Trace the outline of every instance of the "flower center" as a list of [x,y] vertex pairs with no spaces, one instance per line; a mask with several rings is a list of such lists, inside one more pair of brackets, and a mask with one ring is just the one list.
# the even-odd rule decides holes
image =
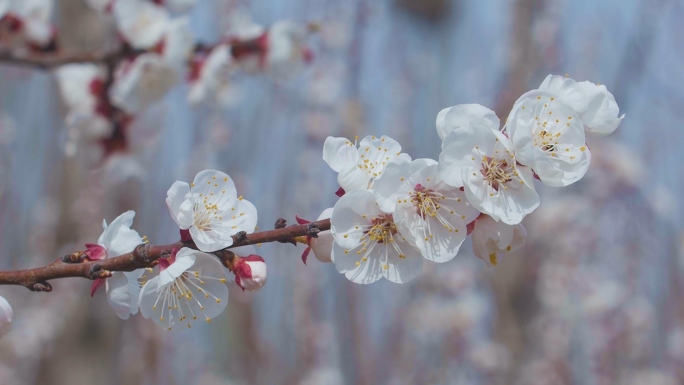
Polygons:
[[[432,229],[433,223],[431,223],[430,218],[434,218],[438,223],[450,232],[459,232],[449,221],[445,215],[450,214],[456,214],[453,209],[440,203],[446,200],[460,202],[460,198],[448,198],[441,193],[426,188],[420,184],[417,184],[409,195],[418,215],[425,221],[425,226],[423,226],[423,237],[426,242],[434,237]],[[460,218],[465,219],[463,215]]]
[[204,231],[209,231],[211,228],[211,222],[212,216],[218,219],[218,209],[217,204],[213,203],[207,202],[205,197],[205,199],[202,203],[198,203],[195,205],[194,216],[194,224],[197,229]]
[[551,105],[555,102],[555,97],[550,97],[548,102],[541,104],[542,97],[538,95],[537,99],[539,101],[536,108],[533,106],[535,110],[534,122],[532,127],[533,145],[539,148],[549,156],[554,157],[558,157],[559,139],[568,127],[571,127],[572,121],[572,116],[565,117],[560,116],[551,109]]
[[485,156],[482,159],[482,164],[481,173],[491,186],[498,192],[500,185],[510,182],[518,175],[513,166],[514,165],[509,164],[506,159],[497,159]]
[[393,235],[397,233],[397,229],[391,214],[385,214],[385,215],[373,218],[371,222],[372,226],[369,230],[365,231],[365,233],[371,241],[379,243],[388,243],[393,242]]
[[[204,313],[205,307],[203,304],[210,298],[217,303],[221,303],[221,299],[207,291],[204,285],[206,280],[217,280],[223,283],[227,282],[225,278],[218,278],[202,275],[198,272],[188,270],[175,279],[173,283],[165,287],[159,294],[153,308],[155,311],[161,305],[160,321],[168,320],[167,329],[171,330],[175,321],[181,322],[188,321],[187,327],[191,328],[192,321],[196,320],[199,315],[204,317],[206,322],[210,322],[211,318]],[[193,294],[195,290],[199,295]]]
[[445,199],[443,194],[427,189],[420,184],[417,184],[412,192],[410,193],[411,201],[416,207],[417,213],[424,219],[437,216],[437,211],[442,207],[438,202],[441,200]]

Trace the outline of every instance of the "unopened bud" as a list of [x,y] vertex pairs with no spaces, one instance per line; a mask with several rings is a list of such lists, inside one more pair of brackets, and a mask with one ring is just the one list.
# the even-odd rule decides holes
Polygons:
[[267,267],[264,259],[260,256],[252,254],[246,257],[235,257],[234,268],[235,280],[237,285],[244,290],[255,292],[265,285],[267,278]]
[[489,265],[493,266],[497,265],[501,255],[513,251],[523,245],[527,234],[525,229],[522,224],[512,225],[507,225],[502,222],[498,222],[486,215],[481,215],[475,222],[474,228],[472,234],[472,241],[474,253],[477,257],[483,260]]

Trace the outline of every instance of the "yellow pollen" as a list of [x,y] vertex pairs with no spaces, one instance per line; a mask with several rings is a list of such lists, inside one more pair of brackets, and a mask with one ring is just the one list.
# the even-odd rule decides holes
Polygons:
[[496,253],[492,253],[490,254],[489,255],[490,263],[495,266],[496,266],[498,262]]

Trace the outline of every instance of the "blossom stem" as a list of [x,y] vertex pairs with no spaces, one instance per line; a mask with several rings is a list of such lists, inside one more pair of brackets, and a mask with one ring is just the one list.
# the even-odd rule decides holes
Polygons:
[[[90,279],[105,278],[115,271],[129,271],[154,266],[160,258],[164,258],[171,255],[174,249],[186,247],[198,249],[192,242],[178,242],[167,245],[156,245],[142,244],[138,246],[131,252],[119,256],[93,261],[89,261],[65,263],[64,260],[71,261],[81,260],[78,256],[82,255],[84,251],[78,251],[57,260],[45,266],[27,270],[5,271],[0,271],[0,285],[16,285],[23,286],[33,291],[40,291],[51,292],[53,287],[47,281],[61,278],[78,277]],[[233,243],[230,247],[211,253],[221,260],[226,267],[231,268],[234,255],[230,252],[231,248],[242,246],[291,240],[305,236],[311,232],[311,227],[314,226],[321,231],[330,230],[330,219],[325,219],[311,223],[252,233],[240,238],[233,236]],[[94,275],[93,271],[99,273]]]

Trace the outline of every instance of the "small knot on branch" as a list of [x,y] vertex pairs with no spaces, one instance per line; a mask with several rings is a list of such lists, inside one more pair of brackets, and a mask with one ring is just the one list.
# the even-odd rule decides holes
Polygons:
[[52,290],[52,286],[47,282],[38,282],[34,284],[32,285],[34,286],[29,287],[30,290],[36,292],[51,292]]
[[88,278],[92,280],[93,280],[104,278],[108,278],[112,276],[111,272],[107,270],[104,270],[100,264],[93,264],[95,265],[91,266],[87,273]]
[[72,264],[81,263],[85,260],[86,256],[85,252],[79,251],[66,255],[62,257],[62,261],[63,263]]
[[285,228],[287,224],[287,223],[286,219],[282,218],[280,218],[276,220],[274,228],[277,229]]
[[237,242],[246,242],[247,240],[247,235],[246,231],[238,231],[240,232],[236,233],[236,238]]
[[318,234],[320,231],[320,230],[316,224],[317,223],[313,222],[307,225],[307,236],[309,236],[313,238],[318,238]]
[[138,264],[142,266],[147,266],[151,264],[153,260],[150,256],[149,249],[150,251],[150,244],[140,244],[134,249],[131,255],[131,259]]
[[222,265],[232,272],[234,269],[234,265],[235,255],[232,251],[224,249],[225,250],[220,250],[213,253],[217,258],[221,261]]

